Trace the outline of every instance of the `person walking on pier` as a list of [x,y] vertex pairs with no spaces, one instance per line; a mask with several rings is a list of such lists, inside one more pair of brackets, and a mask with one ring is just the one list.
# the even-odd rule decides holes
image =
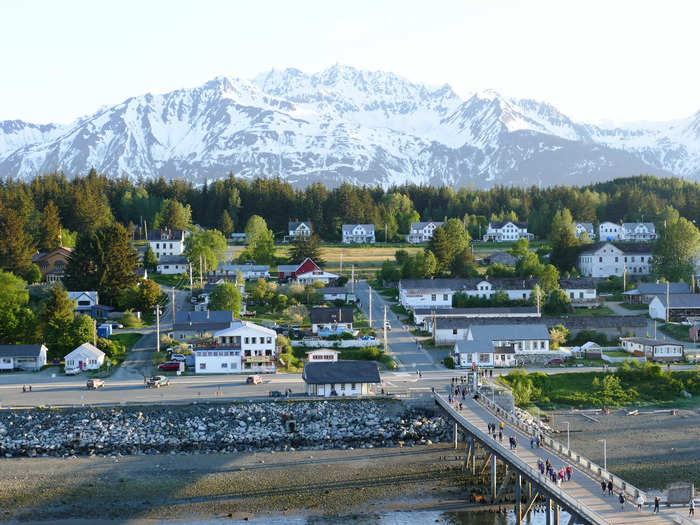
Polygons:
[[608,493],[609,495],[613,495],[613,484],[612,480],[609,480],[607,484],[608,489]]
[[643,495],[640,493],[637,498],[637,509],[638,511],[642,511],[643,506],[645,502]]
[[605,496],[606,492],[607,485],[605,481],[603,480],[601,483],[602,495]]
[[654,503],[654,508],[653,513],[659,513],[660,500],[659,496],[655,496]]
[[626,500],[624,494],[621,490],[618,497],[618,500],[620,504],[620,510],[623,511],[624,511],[624,505]]
[[689,512],[688,516],[690,517],[694,517],[694,500],[692,497],[689,502],[689,508],[688,506]]
[[567,465],[566,470],[567,477],[567,481],[570,481],[573,473],[573,468],[571,465]]

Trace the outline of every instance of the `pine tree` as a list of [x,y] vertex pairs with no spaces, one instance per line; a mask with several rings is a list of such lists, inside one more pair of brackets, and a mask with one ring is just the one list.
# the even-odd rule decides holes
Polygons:
[[296,238],[292,243],[289,256],[289,259],[292,264],[299,264],[307,258],[311,259],[319,266],[325,265],[325,262],[322,258],[322,254],[320,244],[320,239],[315,233],[305,238],[303,237]]
[[60,357],[72,350],[73,340],[70,333],[70,329],[74,319],[74,314],[75,302],[69,299],[68,293],[64,287],[60,284],[50,288],[49,297],[40,313],[40,319],[44,335],[44,339],[53,357]]
[[158,261],[154,252],[149,244],[146,249],[144,253],[142,264],[144,268],[151,271],[155,271],[157,268]]
[[14,210],[0,205],[0,268],[10,271],[20,276],[24,276],[30,267],[32,256],[35,252],[35,247],[30,237],[26,232],[21,214]]
[[451,265],[453,257],[453,249],[444,227],[436,227],[428,248],[434,255],[438,263],[438,271],[443,273],[449,269]]
[[58,210],[53,201],[49,200],[44,208],[42,212],[40,224],[40,237],[39,250],[45,252],[50,252],[61,246],[61,225]]
[[227,239],[234,230],[234,225],[232,220],[227,210],[224,209],[221,214],[219,221],[219,229]]
[[182,205],[179,201],[172,199],[165,199],[158,214],[159,221],[157,227],[164,229],[181,230],[186,230],[190,228],[191,222],[191,209],[189,205]]
[[569,210],[565,208],[556,212],[552,222],[552,228],[550,236],[550,241],[552,249],[550,257],[550,261],[558,268],[563,269],[567,269],[576,264],[578,255],[580,242],[576,235],[576,227],[571,214]]

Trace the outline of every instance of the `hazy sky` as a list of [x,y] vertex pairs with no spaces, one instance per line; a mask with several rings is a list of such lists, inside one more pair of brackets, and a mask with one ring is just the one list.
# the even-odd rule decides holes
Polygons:
[[700,2],[664,0],[547,1],[353,0],[230,0],[226,1],[92,0],[0,0],[0,120],[21,119],[34,122],[69,121],[106,104],[116,104],[131,96],[199,85],[217,75],[249,77],[271,68],[295,67],[312,73],[338,62],[359,68],[387,70],[429,84],[449,83],[461,96],[489,87],[508,95],[546,100],[577,120],[662,120],[688,116],[700,109],[700,31]]

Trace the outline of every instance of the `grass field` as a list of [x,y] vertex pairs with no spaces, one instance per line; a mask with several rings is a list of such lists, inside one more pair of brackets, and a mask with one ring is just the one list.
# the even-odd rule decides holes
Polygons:
[[141,338],[144,334],[136,333],[122,333],[118,334],[113,334],[109,339],[117,341],[125,346],[128,350],[136,344]]

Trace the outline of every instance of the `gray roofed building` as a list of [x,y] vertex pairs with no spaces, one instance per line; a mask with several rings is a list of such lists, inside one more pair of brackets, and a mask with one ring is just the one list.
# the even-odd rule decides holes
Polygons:
[[639,283],[636,289],[624,293],[631,293],[636,291],[638,294],[645,295],[666,295],[668,285],[669,294],[673,295],[678,294],[692,294],[688,283],[678,282],[670,282],[668,283]]
[[158,260],[158,265],[174,264],[175,265],[186,265],[188,262],[187,258],[183,255],[162,255]]
[[587,246],[581,255],[594,255],[601,248],[608,244],[610,244],[614,246],[624,253],[635,254],[639,253],[646,254],[651,254],[653,247],[651,243],[636,243],[603,241],[591,244]]
[[174,336],[180,339],[188,337],[199,336],[205,333],[212,334],[216,332],[230,327],[235,320],[234,312],[230,311],[226,311],[206,310],[208,311],[175,312],[175,321],[173,329]]
[[316,324],[339,323],[353,323],[354,319],[354,308],[351,306],[343,306],[339,307],[316,307],[311,309],[310,316],[310,321],[312,325]]
[[332,384],[337,385],[351,383],[379,383],[381,380],[376,362],[370,361],[360,361],[342,360],[334,362],[307,362],[304,367],[302,378],[307,384]]
[[519,258],[505,251],[501,252],[496,252],[484,258],[484,262],[491,265],[494,264],[501,264],[507,266],[515,266]]
[[38,358],[43,350],[47,348],[42,344],[18,344],[16,345],[0,345],[0,357]]
[[45,345],[41,344],[32,345],[28,344],[20,345],[0,345],[0,370],[10,371],[15,369],[28,370],[39,370],[47,364],[46,358],[47,354],[47,349]]
[[503,340],[507,339],[520,340],[549,340],[550,335],[546,325],[540,321],[536,324],[532,324],[515,326],[508,324],[496,324],[485,326],[472,326],[471,331],[472,335],[475,340],[483,339],[496,340]]
[[503,314],[528,314],[537,313],[537,308],[534,306],[515,306],[513,307],[488,307],[454,308],[416,308],[414,311],[414,316],[419,315],[423,316],[435,314],[436,317],[465,317],[463,318],[482,316],[486,315],[492,317],[496,317]]
[[588,238],[592,240],[596,238],[595,231],[592,223],[588,222],[577,222],[576,225],[576,235],[580,238],[584,231],[588,237]]
[[[696,309],[700,308],[700,294],[693,294],[688,293],[684,294],[669,294],[669,309],[686,308]],[[656,296],[664,307],[666,307],[666,293]]]
[[181,230],[148,230],[148,241],[168,241],[172,240],[176,241],[180,241],[184,240],[185,235],[185,231]]

